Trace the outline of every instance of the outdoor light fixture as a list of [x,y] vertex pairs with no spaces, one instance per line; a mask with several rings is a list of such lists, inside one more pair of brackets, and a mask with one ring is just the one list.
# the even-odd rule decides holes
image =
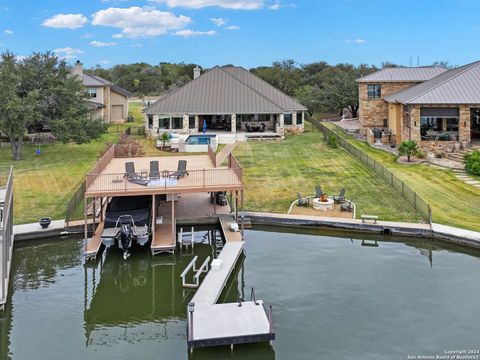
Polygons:
[[189,313],[193,313],[194,312],[194,308],[195,306],[194,302],[190,302],[189,304],[188,302],[188,309]]

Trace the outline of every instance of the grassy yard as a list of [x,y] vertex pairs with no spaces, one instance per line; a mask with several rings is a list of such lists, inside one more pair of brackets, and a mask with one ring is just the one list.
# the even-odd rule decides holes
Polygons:
[[[412,188],[429,203],[432,209],[433,217],[434,222],[450,225],[473,230],[480,231],[480,225],[478,221],[480,217],[480,190],[457,179],[454,175],[452,171],[435,168],[425,164],[407,165],[397,164],[395,156],[384,151],[376,149],[365,142],[353,139],[349,139],[350,142],[381,163]],[[334,124],[325,123],[331,128],[335,128]]]
[[320,184],[323,190],[332,195],[338,193],[340,188],[345,187],[347,191],[347,198],[351,199],[357,204],[357,214],[378,214],[385,220],[409,221],[416,222],[421,220],[409,204],[371,171],[341,148],[333,149],[325,144],[321,133],[307,124],[308,131],[303,136],[292,136],[281,142],[248,142],[238,145],[234,152],[244,169],[244,179],[246,186],[246,209],[256,211],[266,211],[286,213],[291,203],[295,200],[297,190],[304,195],[313,195],[315,185]]

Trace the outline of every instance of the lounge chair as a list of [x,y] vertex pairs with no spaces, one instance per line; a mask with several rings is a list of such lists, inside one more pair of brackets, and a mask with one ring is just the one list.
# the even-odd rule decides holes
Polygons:
[[315,185],[315,198],[319,198],[324,194],[320,186],[321,185],[317,185],[316,187]]
[[169,175],[171,177],[176,177],[177,179],[177,180],[186,175],[189,175],[188,171],[186,170],[187,166],[187,161],[185,160],[179,160],[178,165],[178,170]]
[[139,175],[135,172],[134,163],[132,162],[126,162],[125,165],[125,176],[129,182],[140,185],[145,186],[147,186],[149,181],[145,178]]
[[349,212],[353,212],[354,210],[354,206],[351,200],[347,201],[345,201],[340,205],[340,209],[342,213],[344,211]]
[[303,198],[299,192],[297,192],[297,205],[300,206],[308,206],[309,204],[309,199],[307,198]]
[[345,193],[346,191],[343,187],[340,191],[338,196],[334,196],[334,202],[338,203],[342,204],[341,203],[345,202]]
[[160,177],[159,166],[159,162],[157,161],[150,161],[150,179],[159,179]]

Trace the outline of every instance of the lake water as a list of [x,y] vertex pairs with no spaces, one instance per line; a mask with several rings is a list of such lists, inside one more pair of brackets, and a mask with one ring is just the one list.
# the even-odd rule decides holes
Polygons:
[[[221,297],[221,301],[235,301],[238,297],[250,300],[250,289],[254,287],[257,298],[273,305],[274,325],[277,336],[272,348],[267,344],[235,346],[233,353],[229,347],[210,349],[198,349],[189,357],[186,345],[186,306],[194,290],[182,290],[180,275],[193,255],[186,252],[152,258],[148,252],[138,252],[124,262],[120,253],[110,253],[104,261],[84,266],[82,256],[82,240],[74,238],[29,243],[15,248],[8,308],[0,323],[0,358],[27,359],[352,359],[407,359],[408,355],[442,355],[445,350],[476,349],[480,348],[480,253],[441,245],[430,241],[406,240],[397,243],[388,238],[378,238],[377,247],[372,236],[362,239],[346,237],[339,233],[295,233],[284,230],[280,233],[267,228],[246,231],[246,251]],[[208,245],[195,245],[195,252],[201,261],[216,251]]]

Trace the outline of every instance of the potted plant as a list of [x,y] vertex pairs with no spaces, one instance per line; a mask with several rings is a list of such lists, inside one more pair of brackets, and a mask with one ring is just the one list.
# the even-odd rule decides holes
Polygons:
[[49,217],[42,217],[39,221],[40,226],[44,229],[45,229],[49,226],[51,222],[51,218]]

